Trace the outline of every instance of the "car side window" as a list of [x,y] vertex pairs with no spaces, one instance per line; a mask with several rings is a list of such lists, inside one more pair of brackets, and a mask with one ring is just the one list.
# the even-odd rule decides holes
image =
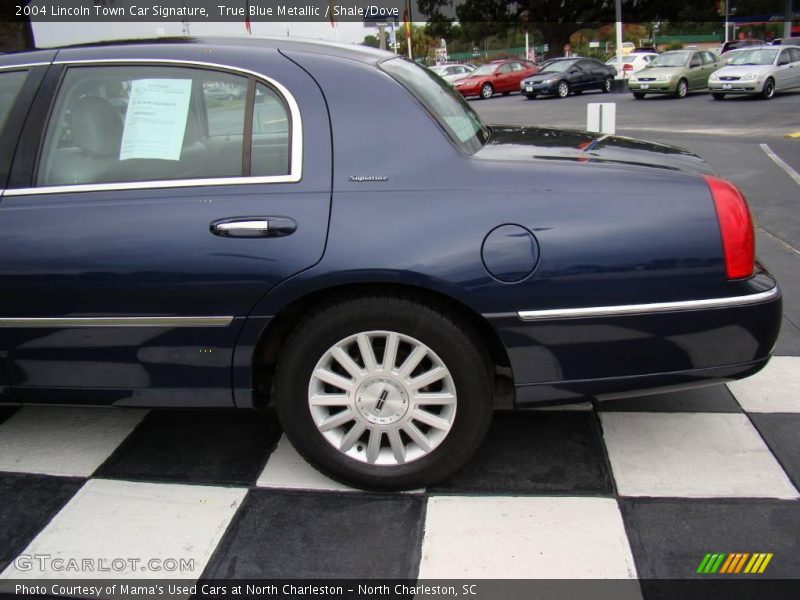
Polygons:
[[5,124],[9,114],[19,94],[26,79],[28,71],[12,71],[0,73],[0,133],[4,128]]
[[510,73],[512,69],[510,63],[506,63],[506,64],[501,65],[497,72],[501,74],[506,74]]
[[789,49],[791,61],[794,62],[800,62],[800,49],[795,48],[791,48]]
[[702,64],[702,60],[700,55],[698,54],[694,54],[691,59],[690,62],[690,67],[694,67],[699,66]]
[[271,176],[284,175],[290,173],[290,122],[287,108],[282,99],[270,88],[264,84],[258,83],[255,90],[255,101],[253,113],[250,176]]
[[716,59],[715,58],[713,54],[709,52],[702,52],[702,54],[703,60],[705,64],[709,64],[714,63]]
[[524,68],[522,64],[518,63],[511,63],[511,70],[515,72],[524,70]]
[[[248,78],[220,71],[170,66],[81,66],[68,69],[58,92],[48,125],[36,175],[36,183],[40,186],[139,182],[181,179],[204,179],[288,173],[289,123],[286,108],[270,89],[259,84],[256,94],[252,132],[245,132],[248,110]],[[252,174],[243,167],[244,146],[253,135]],[[256,125],[262,129],[256,141]]]
[[780,66],[790,64],[791,60],[789,49],[781,51],[777,64]]

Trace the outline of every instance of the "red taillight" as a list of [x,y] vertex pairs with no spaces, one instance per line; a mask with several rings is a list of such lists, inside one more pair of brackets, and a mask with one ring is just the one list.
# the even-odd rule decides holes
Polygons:
[[715,206],[721,233],[727,275],[727,279],[739,279],[751,276],[754,270],[755,250],[754,229],[752,220],[748,206],[741,192],[731,183],[721,178],[706,176],[705,179],[710,189]]
[[633,65],[631,64],[624,64],[623,67],[623,71],[628,71],[633,70]]

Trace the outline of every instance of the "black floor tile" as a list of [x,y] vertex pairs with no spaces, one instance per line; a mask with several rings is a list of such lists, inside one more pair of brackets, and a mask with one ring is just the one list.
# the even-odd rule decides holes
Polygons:
[[[794,501],[743,499],[708,499],[700,500],[678,499],[622,498],[620,505],[639,576],[642,580],[646,600],[666,598],[752,598],[750,594],[762,584],[745,583],[728,587],[727,582],[734,578],[738,581],[796,578],[800,570],[800,553],[797,548],[800,537],[800,503]],[[697,570],[706,553],[746,553],[774,553],[764,575],[729,574],[696,574]],[[778,594],[789,585],[784,582],[771,591]],[[672,583],[649,581],[654,579],[671,579]]]
[[266,490],[251,490],[206,567],[203,578],[263,579],[298,578],[413,578],[417,576],[424,521],[425,497],[413,494],[382,495],[353,493],[320,493]]
[[0,572],[4,570],[12,560],[22,552],[30,542],[49,522],[53,517],[83,485],[84,480],[80,478],[53,477],[41,475],[4,473],[0,475]]
[[609,495],[613,492],[611,476],[605,460],[603,442],[594,411],[520,411],[511,413],[499,412],[494,415],[494,420],[486,439],[475,455],[461,471],[443,483],[428,489],[432,493],[566,494],[571,495]]
[[0,407],[0,423],[2,423],[9,418],[19,410],[19,408],[15,406],[10,407]]
[[796,488],[800,489],[800,414],[772,414],[750,413],[749,416],[764,439],[794,484]]
[[635,412],[699,412],[726,413],[741,412],[741,408],[725,385],[714,385],[695,389],[629,398],[598,401],[597,405],[600,411],[609,412],[616,411]]
[[239,410],[215,411],[154,411],[149,413],[131,434],[96,472],[95,477],[162,482],[166,481],[229,485],[248,485],[254,483],[282,433],[275,415],[271,413]]

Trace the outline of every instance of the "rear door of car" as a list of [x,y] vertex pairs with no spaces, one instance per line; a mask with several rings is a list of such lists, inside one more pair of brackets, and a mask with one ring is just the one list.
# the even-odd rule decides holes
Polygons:
[[690,89],[696,89],[706,87],[707,85],[708,74],[704,68],[703,59],[700,52],[694,52],[691,56],[689,62],[688,74],[687,76]]
[[504,63],[497,69],[495,78],[493,83],[496,92],[506,92],[515,90],[514,81],[514,76],[512,72],[512,63]]
[[796,87],[800,86],[800,48],[789,48],[790,58],[790,69],[791,74],[790,83],[791,87]]
[[792,87],[794,79],[795,65],[793,65],[790,50],[788,47],[781,50],[776,62],[775,78],[776,82],[776,89],[780,90],[784,90]]
[[316,263],[323,254],[329,217],[332,162],[329,122],[320,90],[306,73],[276,51],[261,47],[243,56],[234,49],[214,49],[214,64],[197,61],[211,52],[183,57],[177,45],[161,56],[142,49],[142,60],[117,49],[82,49],[59,54],[31,107],[0,208],[0,247],[4,293],[0,297],[0,348],[14,392],[21,401],[174,406],[231,406],[231,362],[238,333],[252,306],[273,286]]
[[721,66],[716,56],[711,52],[707,51],[703,51],[701,54],[703,59],[703,67],[705,80],[705,84],[707,85],[708,77]]

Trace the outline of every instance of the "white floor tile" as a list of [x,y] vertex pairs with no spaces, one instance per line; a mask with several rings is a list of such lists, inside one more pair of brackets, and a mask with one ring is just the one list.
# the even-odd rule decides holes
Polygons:
[[48,407],[26,406],[0,425],[0,471],[12,471],[65,476],[89,476],[116,448],[142,419],[147,411],[138,409]]
[[600,414],[606,444],[618,490],[621,495],[638,496],[711,497],[752,497],[797,498],[797,491],[746,416],[742,414],[664,413],[609,413]]
[[529,578],[557,579],[562,578],[635,578],[635,567],[619,511],[615,500],[601,498],[549,497],[431,497],[428,502],[419,579],[448,578],[490,579]]
[[271,454],[263,471],[256,482],[257,487],[264,487],[289,489],[348,491],[357,491],[352,488],[331,479],[319,472],[301,457],[284,434],[280,439],[275,451]]
[[746,379],[729,383],[728,387],[744,410],[751,412],[777,412],[800,413],[800,357],[780,356],[773,358],[762,371]]
[[[38,561],[31,570],[18,570],[13,562],[5,569],[0,578],[10,579],[61,578],[69,579],[122,578],[195,579],[199,577],[246,493],[245,489],[103,480],[90,480],[24,550],[24,555],[50,555],[49,568],[40,569]],[[68,559],[75,559],[80,566],[82,559],[92,560],[96,570],[102,559],[111,571],[83,570],[68,570]],[[166,559],[187,561],[183,570],[155,570],[148,568],[150,559],[158,560],[167,567]],[[113,569],[113,559],[121,559],[122,570]],[[142,562],[134,569],[130,561],[136,558]],[[55,558],[64,561],[57,564]]]

